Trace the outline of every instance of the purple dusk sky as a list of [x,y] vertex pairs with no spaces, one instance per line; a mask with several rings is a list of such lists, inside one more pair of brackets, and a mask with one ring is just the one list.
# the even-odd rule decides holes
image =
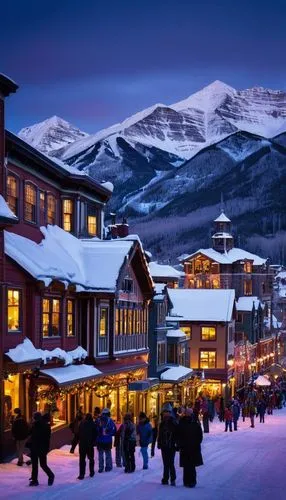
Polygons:
[[0,45],[1,49],[0,71],[8,75],[20,85],[18,93],[7,101],[7,127],[15,132],[23,127],[43,120],[55,114],[73,123],[83,130],[91,133],[122,120],[134,113],[157,102],[170,104],[186,97],[214,80],[219,79],[236,88],[246,88],[256,85],[286,90],[286,31],[285,27],[286,7],[285,0],[151,0],[29,0],[25,2],[18,0],[1,5]]

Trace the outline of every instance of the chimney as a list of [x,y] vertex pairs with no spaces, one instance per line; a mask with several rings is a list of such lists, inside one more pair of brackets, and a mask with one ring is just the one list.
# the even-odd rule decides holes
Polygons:
[[6,177],[5,154],[5,98],[9,96],[11,93],[15,93],[18,88],[18,85],[10,79],[4,75],[0,73],[0,193],[6,200]]
[[119,238],[123,238],[127,236],[128,236],[129,232],[129,226],[125,217],[123,217],[122,222],[121,224],[116,224],[117,228],[118,236]]

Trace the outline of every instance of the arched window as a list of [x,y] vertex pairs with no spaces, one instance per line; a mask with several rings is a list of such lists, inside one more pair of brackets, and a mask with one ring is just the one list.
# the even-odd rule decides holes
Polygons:
[[12,212],[16,215],[18,215],[18,182],[16,177],[12,175],[8,175],[7,178],[7,201],[8,205]]
[[25,183],[24,205],[24,217],[26,221],[36,223],[36,203],[37,195],[36,188],[33,184],[29,183]]
[[53,225],[56,223],[56,198],[52,194],[48,194],[47,199],[47,223]]

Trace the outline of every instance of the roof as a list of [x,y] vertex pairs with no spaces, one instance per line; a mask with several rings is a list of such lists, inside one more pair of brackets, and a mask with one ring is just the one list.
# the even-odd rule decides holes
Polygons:
[[182,275],[183,274],[172,267],[173,266],[159,264],[156,262],[150,262],[149,265],[150,272],[152,277],[162,277],[179,279]]
[[222,239],[220,238],[229,239],[233,239],[233,237],[230,233],[224,232],[219,232],[215,233],[212,237],[214,239]]
[[177,338],[186,338],[186,334],[180,329],[179,328],[177,329],[171,329],[167,332],[166,337]]
[[87,365],[81,364],[83,365],[72,365],[65,367],[55,368],[40,370],[40,374],[47,376],[54,380],[58,385],[67,385],[72,384],[76,382],[81,382],[95,378],[102,375],[102,372],[93,366]]
[[179,365],[180,366],[173,367],[168,369],[162,373],[161,373],[160,377],[162,381],[172,381],[177,382],[183,379],[189,378],[191,375],[193,371],[191,368],[189,368]]
[[14,223],[18,222],[18,219],[16,215],[12,212],[7,203],[1,194],[0,195],[0,219],[4,219],[5,221]]
[[[5,253],[36,279],[44,282],[46,287],[54,280],[62,281],[65,285],[72,284],[77,285],[77,291],[91,290],[115,291],[120,270],[128,257],[130,250],[135,244],[133,240],[118,239],[109,241],[96,239],[80,240],[57,226],[49,226],[40,228],[44,236],[42,243],[36,243],[27,238],[5,231]],[[145,270],[148,274],[147,264]]]
[[225,215],[223,211],[222,211],[220,215],[213,221],[216,222],[231,222],[231,220]]
[[235,291],[231,289],[217,289],[213,290],[207,289],[168,289],[168,294],[173,307],[172,308],[170,316],[166,318],[169,321],[202,321],[225,322],[230,322],[232,319],[233,310],[235,298]]
[[253,304],[256,311],[261,303],[261,302],[258,297],[254,296],[249,296],[245,297],[239,297],[237,301],[236,306],[237,311],[252,311],[253,306]]
[[184,258],[183,260],[186,261],[198,254],[202,254],[217,262],[221,264],[231,264],[240,260],[249,260],[253,261],[253,265],[262,265],[266,263],[267,259],[262,258],[245,250],[238,248],[234,247],[228,251],[221,253],[217,251],[212,248],[204,249],[200,249]]
[[74,360],[83,359],[87,356],[87,352],[83,348],[79,346],[72,351],[65,351],[60,348],[56,348],[50,351],[48,350],[37,349],[29,339],[25,338],[23,342],[19,344],[14,348],[9,349],[9,351],[5,353],[14,363],[24,363],[35,360],[39,360],[45,363],[49,360],[53,358],[57,358],[63,360],[66,365],[72,364]]
[[9,94],[14,93],[17,91],[18,87],[18,85],[11,79],[7,76],[1,73],[0,76],[0,90],[4,96],[5,97],[9,96]]

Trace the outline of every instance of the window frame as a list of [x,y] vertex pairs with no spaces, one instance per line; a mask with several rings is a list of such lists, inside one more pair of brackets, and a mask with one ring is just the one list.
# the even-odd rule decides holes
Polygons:
[[[215,342],[217,339],[217,327],[213,325],[201,325],[200,330],[200,341],[205,342]],[[214,338],[203,338],[203,329],[214,329],[214,334],[215,332]],[[209,333],[208,335],[210,335]]]
[[[88,203],[87,202],[86,209],[86,229],[87,235],[91,237],[95,237],[98,236],[99,230],[99,221],[98,208]],[[89,229],[89,219],[90,217],[94,217],[95,219],[95,232],[90,232]]]
[[[74,231],[74,224],[75,210],[75,206],[74,199],[69,197],[65,197],[61,199],[62,219],[62,228],[66,231],[70,233],[73,233]],[[70,219],[69,222],[70,225],[70,229],[66,229],[65,226],[65,215],[68,215]],[[71,206],[71,212],[67,212],[64,210],[64,206],[66,202],[70,202]]]
[[[45,226],[47,222],[47,194],[45,190],[41,189],[39,189],[39,222],[40,226]],[[44,209],[42,212],[41,207],[41,194],[45,195],[44,196]]]
[[[217,349],[213,348],[205,349],[207,348],[200,348],[199,351],[199,361],[198,365],[200,370],[211,369],[217,369]],[[210,353],[214,352],[215,354],[215,366],[213,367],[202,367],[201,364],[201,355],[203,352],[207,352]],[[209,361],[209,357],[208,355],[208,359]]]
[[[6,313],[7,323],[7,331],[8,335],[16,333],[17,334],[22,333],[23,329],[23,292],[21,288],[13,287],[8,287],[7,290],[7,296],[6,294],[7,300],[7,309]],[[9,291],[18,292],[19,292],[19,303],[18,308],[19,328],[14,330],[15,329],[9,329],[9,324],[8,326],[9,320],[9,301],[8,297],[9,295]]]
[[[192,326],[190,325],[180,325],[179,328],[185,333],[187,340],[192,340]],[[185,329],[189,329],[190,331],[190,332],[188,335],[185,331]]]
[[[76,302],[74,298],[67,298],[66,303],[66,337],[68,338],[72,338],[76,337],[76,312]],[[72,317],[72,330],[74,333],[70,335],[68,332],[69,320],[69,316],[71,315]],[[72,303],[72,312],[69,312],[68,307],[69,303]]]
[[[166,364],[167,358],[167,345],[165,341],[161,341],[163,342],[157,342],[157,363],[156,363],[158,367],[159,367]],[[161,360],[163,356],[164,360],[162,362]]]
[[[44,296],[42,297],[41,308],[41,333],[42,339],[48,339],[61,338],[62,334],[62,298],[58,296]],[[57,336],[52,334],[53,327],[53,314],[58,314],[59,318],[58,321],[58,332]],[[44,325],[44,321],[43,320],[44,314],[48,315],[49,319],[48,326],[48,335],[45,336],[44,333],[43,329]],[[58,301],[59,303],[59,312],[54,312],[53,307],[53,301]],[[44,312],[44,300],[47,300],[49,303],[49,310],[48,312]],[[52,303],[52,308],[51,306]]]
[[[108,337],[109,325],[109,306],[107,305],[101,305],[99,306],[98,325],[98,334],[99,338],[106,338]],[[101,334],[101,313],[104,309],[106,312],[105,333],[106,334]]]
[[[47,192],[46,195],[46,223],[50,225],[56,225],[57,221],[57,200],[56,196],[52,193],[51,192]],[[49,221],[49,199],[51,199],[53,198],[55,202],[55,204],[54,221],[52,222]]]
[[[8,171],[7,176],[6,184],[7,196],[7,203],[9,207],[16,217],[20,216],[19,215],[19,188],[20,182],[19,177],[15,174]],[[9,177],[14,179],[16,184],[16,198],[15,196],[16,202],[16,212],[13,211],[13,210],[9,204],[9,196],[10,198],[8,187],[8,181]]]
[[[29,181],[24,181],[24,197],[23,195],[24,206],[23,217],[26,223],[37,225],[38,220],[38,216],[37,212],[38,208],[38,188],[36,184],[28,180]],[[34,206],[32,203],[26,201],[26,187],[31,187],[34,189],[35,197],[35,202]],[[31,220],[26,217],[26,205],[27,203],[32,206],[32,213],[34,210],[34,220]]]

